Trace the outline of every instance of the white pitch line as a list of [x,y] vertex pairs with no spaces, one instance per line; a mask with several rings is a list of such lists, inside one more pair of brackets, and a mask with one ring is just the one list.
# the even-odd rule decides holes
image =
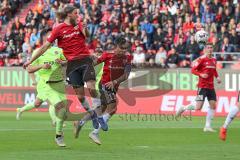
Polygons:
[[135,148],[139,148],[144,149],[151,148],[148,146],[135,146]]

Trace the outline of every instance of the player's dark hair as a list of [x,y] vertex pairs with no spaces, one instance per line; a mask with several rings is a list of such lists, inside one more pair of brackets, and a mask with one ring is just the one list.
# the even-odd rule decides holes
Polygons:
[[116,38],[115,42],[114,40],[115,45],[119,46],[119,48],[124,50],[128,50],[131,45],[131,43],[126,40],[124,36],[119,36],[121,37]]
[[67,5],[61,10],[56,12],[57,17],[62,20],[66,19],[66,18],[68,14],[73,12],[73,11],[77,8],[71,5]]

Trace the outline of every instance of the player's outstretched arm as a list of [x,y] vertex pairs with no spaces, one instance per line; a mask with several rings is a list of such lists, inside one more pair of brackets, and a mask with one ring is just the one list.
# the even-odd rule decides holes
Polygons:
[[27,67],[28,74],[29,72],[30,74],[35,72],[41,69],[50,69],[51,67],[51,65],[49,64],[42,64],[44,65],[39,65],[33,66],[31,65]]
[[30,61],[26,62],[23,66],[25,68],[29,66],[29,65],[43,54],[44,54],[44,53],[51,45],[51,43],[47,41],[46,40],[45,44],[42,45],[36,52],[36,54],[34,54]]
[[129,76],[131,71],[131,64],[127,65],[126,64],[124,74],[117,79],[115,81],[119,84],[123,82],[128,79]]
[[90,35],[90,34],[87,28],[87,23],[85,22],[83,22],[83,28],[82,32],[84,35],[84,36],[88,38]]
[[107,88],[112,89],[113,90],[115,85],[118,84],[122,83],[123,82],[128,79],[129,76],[131,71],[131,65],[130,64],[126,66],[125,65],[125,70],[123,75],[122,75],[117,79],[111,81],[105,84]]
[[51,43],[47,41],[37,50],[36,54],[34,54],[34,55],[31,59],[30,61],[31,63],[41,56],[51,45]]
[[63,65],[61,66],[65,66],[67,64],[67,60],[57,59],[56,60],[57,63]]

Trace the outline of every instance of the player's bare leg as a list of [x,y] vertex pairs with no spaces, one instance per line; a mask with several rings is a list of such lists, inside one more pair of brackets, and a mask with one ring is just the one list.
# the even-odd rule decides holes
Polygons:
[[[86,81],[87,87],[88,89],[93,101],[99,101],[100,99],[95,87],[96,86],[96,82],[95,80],[91,80],[87,82]],[[107,131],[108,129],[108,127],[103,118],[103,111],[102,106],[100,106],[95,109],[95,110],[98,116],[98,121],[102,129],[102,130]]]
[[178,109],[176,112],[176,117],[182,116],[181,115],[181,114],[188,110],[191,110],[189,111],[194,110],[201,110],[204,103],[204,101],[196,101],[196,105],[192,104],[187,104],[189,105],[182,106],[179,108]]
[[93,115],[93,112],[95,111],[90,111],[90,113],[86,112],[80,113],[71,113],[68,108],[69,104],[67,101],[66,99],[66,101],[62,101],[56,104],[55,106],[56,116],[61,119],[65,121],[77,121],[81,120],[84,116],[89,115]]
[[240,104],[239,102],[237,107],[233,106],[230,110],[224,123],[222,127],[220,128],[219,137],[221,140],[225,141],[227,137],[227,130],[229,126],[234,119],[236,117],[240,110]]
[[[91,115],[87,115],[83,117],[84,118],[80,120],[82,121],[75,121],[74,124],[74,134],[75,138],[78,138],[79,136],[79,134],[81,130],[87,121],[91,120]],[[101,106],[101,100],[97,98],[92,98],[92,107],[94,111],[95,109],[95,113],[97,109],[98,110],[97,108],[102,108],[102,111],[103,113],[106,108],[103,106]],[[96,129],[100,128],[99,129],[101,128],[100,126]]]
[[[98,128],[99,126],[96,113],[91,110],[89,103],[85,97],[85,95],[84,86],[82,86],[76,87],[75,85],[74,89],[79,101],[80,101],[80,102],[85,110],[90,114],[90,118],[92,119],[93,126],[94,128]],[[81,129],[84,124],[84,122],[82,121],[75,121],[73,122],[74,126],[74,137],[78,139],[79,133]]]
[[209,106],[206,117],[206,123],[203,131],[206,132],[216,132],[214,129],[213,130],[211,124],[214,117],[216,106],[216,101],[214,100],[210,100],[209,103],[210,106]]
[[[55,107],[53,105],[49,105],[49,114],[52,121],[52,126],[55,127],[56,127],[57,119],[58,119],[55,112]],[[63,127],[66,127],[66,125],[67,124],[63,123]]]
[[[92,98],[93,104],[95,106],[99,106],[95,108],[93,113],[95,114],[96,111],[98,117],[97,119],[93,119],[92,117],[93,123],[94,124],[98,124],[99,123],[101,128],[105,131],[109,130],[108,129],[107,123],[105,123],[105,122],[102,115],[102,107],[103,106],[94,104],[95,103],[100,101],[99,97],[98,96],[97,92],[95,88],[96,84],[96,82],[95,80],[91,80],[87,82],[86,81],[87,87]],[[75,130],[74,129],[74,134],[75,138],[78,138],[79,134],[81,130],[81,129],[85,123],[89,118],[88,116],[82,120],[78,122],[74,122]],[[100,127],[96,125],[93,127],[96,129],[97,129]],[[92,116],[97,116],[95,115],[94,115]]]
[[56,117],[56,135],[55,140],[56,144],[60,147],[66,147],[66,144],[64,142],[63,127],[64,122],[63,120]]
[[32,103],[27,104],[23,107],[21,108],[17,108],[16,119],[19,120],[20,120],[22,113],[26,111],[32,110],[32,109],[40,107],[43,102],[43,101],[38,98],[37,97],[35,101],[32,105]]

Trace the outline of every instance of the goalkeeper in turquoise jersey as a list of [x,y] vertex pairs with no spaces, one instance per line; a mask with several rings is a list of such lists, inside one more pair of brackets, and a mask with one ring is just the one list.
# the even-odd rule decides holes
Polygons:
[[[40,57],[33,62],[27,69],[28,72],[31,73],[37,72],[40,79],[37,85],[37,91],[38,93],[37,98],[34,104],[29,104],[18,110],[21,112],[25,110],[29,110],[36,107],[40,106],[43,102],[47,100],[50,105],[54,106],[54,110],[57,117],[56,122],[56,136],[55,140],[57,144],[61,147],[65,147],[66,146],[64,142],[63,135],[63,121],[70,121],[81,120],[84,116],[89,115],[93,119],[97,119],[96,113],[93,111],[90,113],[85,112],[85,113],[74,114],[68,111],[68,105],[65,93],[65,85],[63,79],[62,66],[65,62],[65,58],[62,53],[62,50],[56,47],[51,47]],[[46,39],[48,33],[42,33],[43,39]],[[33,54],[33,56],[36,52],[36,49]]]

